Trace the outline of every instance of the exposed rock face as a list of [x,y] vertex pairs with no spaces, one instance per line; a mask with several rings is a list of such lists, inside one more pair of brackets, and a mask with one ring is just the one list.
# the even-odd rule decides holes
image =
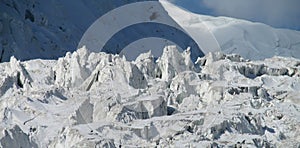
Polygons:
[[227,55],[219,53],[211,53],[204,57],[198,59],[194,65],[191,61],[188,50],[182,53],[178,52],[176,47],[165,47],[162,57],[155,61],[150,52],[141,55],[136,61],[130,62],[120,56],[101,53],[91,53],[83,48],[73,53],[69,53],[57,61],[37,60],[21,62],[12,57],[9,63],[0,63],[0,116],[3,133],[0,138],[0,143],[4,148],[8,145],[18,147],[86,147],[155,146],[165,147],[170,146],[196,146],[200,145],[226,147],[252,147],[280,147],[284,146],[299,147],[300,119],[300,92],[300,61],[295,59],[276,57],[262,61],[252,61],[246,60],[237,55]]

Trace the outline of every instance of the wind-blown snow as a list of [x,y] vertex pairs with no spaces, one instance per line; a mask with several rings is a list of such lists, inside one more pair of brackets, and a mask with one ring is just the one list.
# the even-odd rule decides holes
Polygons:
[[66,56],[56,61],[46,60],[33,60],[19,63],[13,56],[9,62],[0,64],[0,82],[1,128],[3,133],[0,137],[0,144],[4,147],[8,146],[37,147],[118,147],[141,146],[150,147],[159,146],[163,147],[170,146],[180,147],[185,146],[234,146],[257,147],[280,147],[284,146],[293,147],[299,147],[300,117],[300,97],[300,60],[289,58],[276,57],[260,61],[254,61],[246,60],[237,55],[225,55],[221,53],[210,53],[204,57],[198,59],[196,64],[192,64],[189,49],[181,53],[173,45],[165,48],[161,57],[156,62],[150,52],[142,54],[133,62],[126,61],[124,57],[102,53],[92,53],[83,48],[73,53],[67,53]]

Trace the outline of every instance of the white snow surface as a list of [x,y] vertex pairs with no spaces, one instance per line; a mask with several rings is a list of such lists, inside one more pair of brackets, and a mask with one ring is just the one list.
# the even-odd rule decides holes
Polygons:
[[173,19],[191,35],[198,44],[205,54],[218,51],[223,53],[230,54],[234,53],[242,56],[243,58],[255,60],[259,60],[276,56],[280,56],[300,58],[300,32],[286,29],[276,29],[261,23],[256,23],[238,19],[226,17],[214,17],[203,15],[195,14],[179,8],[176,6],[164,0],[160,0],[164,8]]
[[[0,0],[0,62],[8,62],[12,55],[21,60],[37,59],[56,59],[63,56],[68,51],[76,51],[79,42],[85,32],[99,17],[103,10],[111,7],[102,1],[92,0],[73,0],[72,3],[65,1],[40,1],[30,0],[22,2],[15,0]],[[291,30],[281,29],[275,29],[264,24],[251,22],[238,19],[223,17],[214,17],[195,14],[181,9],[165,0],[160,0],[157,5],[161,5],[160,9],[154,11],[157,16],[166,16],[166,11],[171,18],[159,17],[156,21],[168,24],[174,24],[172,19],[190,35],[198,44],[205,54],[212,52],[221,51],[222,53],[229,54],[235,53],[240,55],[247,59],[255,60],[269,58],[276,56],[280,56],[300,58],[300,32]],[[155,40],[150,40],[144,46],[137,43],[135,45],[148,47],[145,50],[161,48],[163,44],[169,44],[169,42],[165,43],[160,43]],[[102,36],[110,36],[107,32],[112,30],[106,30],[103,32],[96,32]],[[134,22],[126,22],[126,19],[120,18],[118,25]],[[136,20],[144,20],[146,16],[137,15]],[[161,54],[162,50],[153,52],[153,55]],[[144,11],[138,14],[146,14]],[[111,24],[105,27],[112,27]],[[135,54],[134,58],[139,54]],[[141,51],[146,51],[142,48]],[[126,55],[133,55],[124,53]],[[146,8],[140,11],[148,9]]]
[[292,58],[275,57],[261,61],[254,61],[246,60],[235,54],[210,53],[203,57],[198,59],[196,64],[191,62],[189,49],[181,53],[173,46],[169,46],[164,49],[162,57],[155,61],[150,52],[142,54],[134,61],[130,62],[118,55],[90,52],[84,48],[79,49],[73,53],[68,53],[63,57],[56,60],[34,60],[21,62],[12,57],[9,62],[0,64],[0,113],[1,125],[0,146],[5,147],[145,147],[231,147],[300,147],[300,142],[300,60]]

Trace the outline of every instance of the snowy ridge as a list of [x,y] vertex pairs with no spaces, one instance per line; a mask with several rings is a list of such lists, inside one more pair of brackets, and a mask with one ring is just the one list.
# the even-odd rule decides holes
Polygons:
[[2,135],[0,137],[0,144],[4,147],[8,145],[31,147],[108,147],[144,146],[148,147],[159,146],[163,147],[170,146],[180,147],[185,146],[213,146],[280,147],[284,146],[293,147],[299,147],[300,113],[300,61],[292,58],[275,57],[261,61],[254,61],[246,60],[236,54],[228,55],[220,53],[209,53],[205,57],[199,58],[195,65],[191,61],[189,49],[181,53],[173,45],[165,48],[162,56],[156,62],[150,52],[142,54],[134,61],[130,62],[121,56],[102,53],[93,53],[84,48],[72,53],[68,53],[57,61],[45,60],[35,60],[20,62],[13,58],[9,62],[0,64],[0,103],[1,107],[0,114]]
[[194,38],[205,54],[217,51],[228,54],[238,54],[247,59],[257,60],[261,60],[266,58],[270,58],[274,56],[280,56],[300,58],[300,32],[286,29],[277,29],[261,23],[256,23],[243,20],[225,17],[214,17],[196,14],[181,9],[174,5],[163,0],[160,0],[164,8],[172,18]]
[[[15,56],[18,60],[43,59],[57,59],[63,56],[69,51],[75,51],[79,42],[87,29],[101,16],[116,7],[124,5],[123,1],[85,0],[75,0],[71,3],[63,1],[45,1],[39,2],[32,0],[21,2],[14,0],[2,0],[0,3],[0,62],[5,62],[9,61],[11,56]],[[155,4],[154,17],[147,21],[163,22],[172,26],[180,26],[200,47],[204,54],[211,52],[221,51],[226,54],[236,53],[247,59],[255,60],[260,59],[270,58],[274,56],[280,56],[300,58],[300,33],[296,31],[279,29],[275,29],[266,25],[237,19],[222,17],[214,17],[195,14],[181,9],[164,0],[156,1],[149,0]],[[151,49],[156,58],[162,53],[162,48],[166,45],[180,44],[181,40],[174,42],[169,41],[165,42],[159,38],[147,38],[146,44],[139,44],[139,42],[134,42],[122,50],[130,52],[126,54],[123,52],[128,57],[133,56],[132,60],[142,53]],[[153,13],[143,11],[149,8],[139,8],[135,20],[142,20],[149,19],[148,13]],[[142,33],[135,34],[124,34],[128,38],[134,38]],[[126,23],[123,19],[118,21],[117,25]],[[96,32],[100,37],[104,32]],[[184,38],[183,36],[178,36],[173,39]],[[116,49],[106,49],[110,52]],[[130,0],[130,4],[137,1]],[[146,31],[142,29],[143,33],[147,33],[147,28]],[[107,28],[99,28],[104,29],[107,33]],[[115,25],[108,25],[109,28]],[[128,23],[135,23],[137,22],[126,22]],[[135,16],[134,13],[129,15]],[[145,0],[137,0],[141,2]],[[199,56],[192,54],[192,56]],[[132,13],[136,11],[132,10]]]

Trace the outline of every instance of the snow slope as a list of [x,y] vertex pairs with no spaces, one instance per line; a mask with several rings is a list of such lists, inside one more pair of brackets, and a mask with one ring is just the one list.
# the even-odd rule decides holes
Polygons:
[[84,48],[56,60],[34,60],[21,62],[12,57],[9,62],[0,64],[0,116],[1,122],[0,127],[3,132],[0,136],[0,143],[2,147],[14,146],[19,147],[151,147],[157,146],[162,147],[217,147],[229,146],[236,147],[299,147],[300,118],[300,60],[292,58],[275,57],[261,61],[253,61],[245,60],[237,55],[225,55],[221,53],[209,53],[204,57],[198,59],[196,65],[192,63],[189,50],[180,53],[174,45],[165,48],[161,57],[156,62],[150,52],[141,55],[134,61],[130,62],[121,56],[102,53],[93,53]]
[[230,54],[235,53],[240,55],[245,58],[255,60],[269,58],[275,56],[280,56],[300,58],[300,32],[296,31],[280,29],[276,29],[264,24],[260,23],[255,23],[243,20],[236,19],[232,18],[222,17],[213,17],[190,13],[175,6],[170,3],[164,1],[160,1],[170,16],[188,32],[196,41],[204,52],[206,54],[210,52],[220,51],[224,53]]
[[[48,0],[36,1],[32,0],[21,2],[14,0],[2,0],[0,3],[0,62],[8,61],[13,54],[19,60],[38,59],[56,59],[63,56],[68,51],[75,51],[80,41],[90,26],[102,16],[126,4],[124,1],[115,0],[111,1],[81,0],[75,0],[71,3],[64,1],[46,1]],[[154,18],[151,14],[144,13],[147,8],[143,9],[135,8],[140,11],[133,14],[129,13],[128,15],[138,19],[153,18],[148,21],[153,21],[164,20],[166,24],[172,24],[190,36],[197,44],[204,54],[216,51],[221,51],[224,53],[237,53],[248,59],[262,59],[272,57],[275,55],[282,56],[299,58],[300,37],[300,33],[296,31],[279,29],[275,29],[263,24],[250,22],[231,18],[205,16],[191,13],[181,9],[171,4],[164,0],[156,1],[151,1],[156,5]],[[127,59],[133,60],[142,52],[152,50],[153,54],[157,57],[162,54],[162,48],[166,45],[177,44],[182,52],[189,45],[181,40],[171,41],[163,39],[164,33],[158,38],[146,38],[135,41],[129,40],[130,44],[123,49],[121,53],[127,56]],[[123,38],[134,38],[141,34],[150,32],[142,28],[135,35],[131,33],[126,33],[122,34]],[[105,50],[106,52],[113,53],[115,46]],[[192,54],[194,61],[198,55]],[[152,3],[142,0],[141,3]],[[181,35],[173,38],[184,38]],[[96,32],[98,34],[102,36],[103,32]],[[137,1],[131,0],[130,4]],[[123,18],[120,22],[126,22]],[[103,41],[100,37],[96,39]],[[145,5],[151,8],[152,5]],[[138,48],[142,46],[144,50]],[[118,41],[112,43],[117,43]]]

